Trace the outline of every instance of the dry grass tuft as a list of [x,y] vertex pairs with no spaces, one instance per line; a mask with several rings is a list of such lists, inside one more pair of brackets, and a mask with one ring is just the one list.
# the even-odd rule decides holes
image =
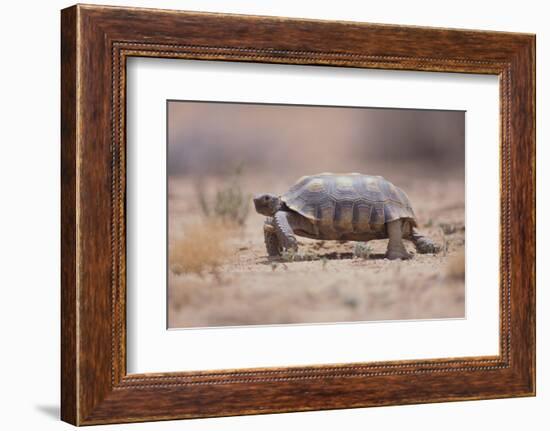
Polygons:
[[225,261],[230,253],[226,243],[230,235],[231,226],[217,221],[209,220],[209,221],[188,226],[181,237],[176,239],[170,250],[170,269],[177,275],[184,273],[194,273],[202,276],[207,271],[216,273],[218,269]]
[[464,249],[455,254],[449,257],[447,267],[447,277],[453,279],[457,279],[464,280],[465,274],[465,258]]

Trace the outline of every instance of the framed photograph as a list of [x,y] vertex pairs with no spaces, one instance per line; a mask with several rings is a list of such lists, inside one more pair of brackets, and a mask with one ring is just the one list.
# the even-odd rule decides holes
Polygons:
[[62,56],[62,346],[61,419],[76,425],[83,425],[526,396],[535,395],[535,35],[524,34],[81,5],[62,10],[61,42]]

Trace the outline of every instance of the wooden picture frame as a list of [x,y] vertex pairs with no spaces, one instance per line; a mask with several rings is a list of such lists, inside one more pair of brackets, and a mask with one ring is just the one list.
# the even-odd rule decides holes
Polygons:
[[[63,10],[61,30],[62,232],[61,418],[66,422],[81,425],[360,407],[525,396],[535,395],[535,35],[525,34],[415,27],[111,7],[78,5]],[[454,72],[498,75],[500,84],[501,193],[500,246],[500,354],[496,356],[276,368],[146,374],[126,374],[125,187],[125,64],[131,56],[313,65],[402,70]]]

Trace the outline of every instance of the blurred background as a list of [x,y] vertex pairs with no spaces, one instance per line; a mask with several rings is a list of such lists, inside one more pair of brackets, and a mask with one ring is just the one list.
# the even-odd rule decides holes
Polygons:
[[461,111],[448,111],[278,105],[170,101],[169,105],[168,134],[169,149],[168,166],[169,175],[225,175],[231,167],[242,165],[248,173],[273,170],[282,174],[293,173],[299,177],[305,174],[329,171],[370,173],[365,169],[382,170],[376,164],[404,164],[422,171],[426,166],[444,170],[450,169],[460,171],[464,169],[465,114]]

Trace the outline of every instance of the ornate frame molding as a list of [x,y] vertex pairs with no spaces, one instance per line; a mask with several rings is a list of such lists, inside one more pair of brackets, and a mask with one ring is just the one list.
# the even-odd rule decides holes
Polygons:
[[[329,22],[78,5],[62,11],[62,390],[62,419],[74,424],[89,424],[382,405],[533,395],[535,370],[535,306],[534,69],[534,35]],[[131,56],[294,64],[492,74],[500,76],[501,132],[501,206],[500,355],[493,357],[442,358],[432,360],[342,364],[320,366],[126,375],[125,193],[126,59]],[[299,42],[313,33],[321,42]],[[270,30],[256,35],[258,27]]]

